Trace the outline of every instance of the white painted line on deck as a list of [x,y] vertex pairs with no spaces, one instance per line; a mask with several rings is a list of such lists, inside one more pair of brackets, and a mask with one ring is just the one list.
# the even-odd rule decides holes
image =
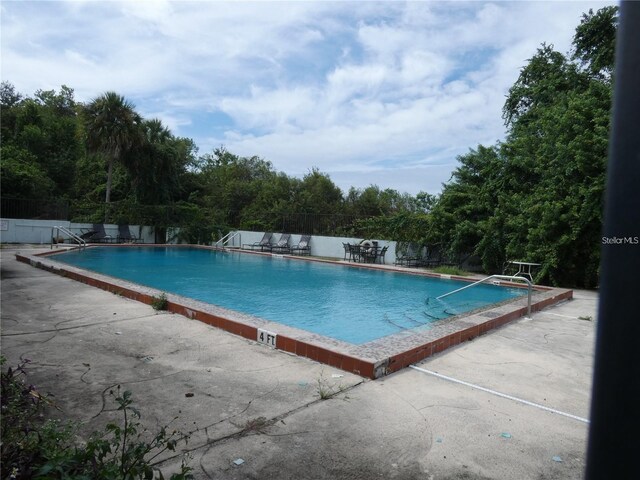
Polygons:
[[494,395],[531,406],[553,413],[586,423],[590,423],[588,419],[564,412],[516,397],[473,384],[447,376],[428,370],[418,367],[414,365],[410,365],[409,368],[446,380],[473,388]]
[[545,314],[557,316],[567,318],[575,319],[579,319],[579,317],[566,315],[554,313],[553,312],[541,311],[540,310],[539,314]]

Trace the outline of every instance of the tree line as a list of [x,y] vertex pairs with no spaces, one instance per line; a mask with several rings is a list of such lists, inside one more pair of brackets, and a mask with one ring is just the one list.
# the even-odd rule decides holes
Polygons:
[[487,272],[500,272],[507,259],[529,260],[543,264],[537,280],[555,285],[592,287],[597,285],[604,182],[608,145],[617,7],[607,7],[584,14],[575,32],[571,52],[564,54],[545,44],[529,59],[506,97],[502,115],[508,130],[505,140],[489,146],[479,145],[458,158],[459,164],[438,196],[423,192],[415,196],[373,186],[341,192],[328,175],[314,168],[300,179],[275,170],[270,162],[257,156],[241,157],[221,147],[200,155],[192,139],[174,136],[159,119],[144,119],[126,99],[114,92],[106,92],[85,104],[74,99],[74,90],[66,86],[27,96],[16,91],[12,84],[4,81],[0,87],[1,167],[1,196],[19,199],[64,199],[72,203],[72,220],[156,225],[160,229],[179,225],[185,241],[206,242],[232,228],[262,230],[286,228],[280,219],[292,214],[350,217],[350,221],[333,227],[333,234],[373,237],[422,244],[456,261],[474,254]]

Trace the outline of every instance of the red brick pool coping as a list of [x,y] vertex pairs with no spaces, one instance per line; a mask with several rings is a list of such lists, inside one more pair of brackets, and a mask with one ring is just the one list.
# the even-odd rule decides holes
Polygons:
[[[527,307],[526,297],[466,315],[436,322],[428,326],[399,332],[361,345],[356,345],[202,302],[175,294],[166,294],[168,302],[167,310],[257,342],[258,329],[277,335],[275,348],[372,379],[378,378],[401,369],[456,345],[474,338],[526,315]],[[16,253],[17,260],[48,271],[149,305],[164,292],[123,280],[60,263],[50,259],[49,255],[62,252],[52,251],[38,254]],[[369,268],[382,269],[407,274],[444,278],[472,282],[477,279],[387,266],[350,263],[306,257],[284,256],[288,259],[336,264],[348,268]],[[573,297],[573,290],[535,286],[530,309],[534,312]],[[212,248],[192,245],[172,246],[172,248]],[[160,245],[126,245],[124,248],[136,248],[140,246],[160,247]],[[499,284],[522,288],[521,284],[505,282]],[[123,248],[123,245],[110,245],[109,248]],[[257,252],[245,252],[251,254],[262,254]]]

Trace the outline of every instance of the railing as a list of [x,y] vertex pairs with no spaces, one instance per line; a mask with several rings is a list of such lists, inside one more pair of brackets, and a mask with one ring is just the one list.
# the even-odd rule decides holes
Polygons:
[[531,281],[524,277],[517,276],[499,275],[492,275],[475,282],[437,297],[438,300],[456,293],[469,288],[473,287],[486,281],[491,279],[495,279],[512,280],[510,281],[518,280],[525,281],[528,286],[528,296],[527,313],[527,317],[531,317],[531,307],[532,289],[532,285]]
[[222,248],[224,248],[228,243],[230,241],[237,237],[239,238],[239,243],[241,246],[241,236],[240,232],[233,232],[233,231],[228,233],[221,238],[217,241],[216,242],[214,246]]
[[367,218],[367,216],[338,214],[297,213],[276,213],[268,215],[268,218],[276,218],[279,214],[281,217],[281,225],[274,225],[274,229],[295,234],[308,234],[328,236],[338,236],[344,234],[345,231],[350,231],[357,220]]
[[70,220],[69,212],[70,206],[68,200],[43,200],[2,197],[0,200],[0,210],[2,213],[2,218],[27,219],[54,220]]
[[[53,226],[51,234],[51,248],[52,250],[54,243],[57,247],[58,243],[57,241],[59,233],[61,232],[67,235],[78,244],[81,248],[85,248],[86,244],[85,240],[65,227],[61,226]],[[54,235],[54,231],[57,231],[57,235]]]

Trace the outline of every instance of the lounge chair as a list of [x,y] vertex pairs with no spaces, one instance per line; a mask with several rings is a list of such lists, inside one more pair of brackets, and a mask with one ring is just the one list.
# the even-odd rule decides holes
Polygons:
[[430,256],[424,258],[420,258],[418,261],[418,266],[427,268],[431,268],[436,267],[440,265],[442,261],[440,256],[441,255],[438,254],[434,255],[428,255]]
[[93,235],[97,233],[95,230],[91,229],[81,229],[81,231],[80,238],[81,238],[86,241],[88,241]]
[[414,244],[410,243],[407,247],[405,252],[400,255],[396,257],[394,264],[397,265],[409,267],[418,267],[421,257],[422,257],[420,253],[421,248]]
[[289,253],[291,248],[289,242],[292,234],[284,233],[286,234],[282,234],[280,238],[275,244],[271,245],[270,250],[273,253]]
[[121,243],[127,242],[134,243],[139,239],[132,235],[130,229],[129,225],[126,224],[122,225],[118,225],[118,231],[119,229],[118,238],[118,242]]
[[441,265],[453,266],[457,264],[443,257],[441,250],[436,248],[429,248],[427,255],[419,260],[419,266],[429,268],[437,267]]
[[271,240],[274,234],[270,232],[265,232],[262,238],[259,242],[255,242],[252,244],[243,244],[243,248],[247,247],[248,249],[255,250],[259,249],[260,251],[264,251],[265,249],[270,250],[272,245]]
[[101,242],[110,243],[113,239],[111,236],[106,234],[105,229],[103,224],[93,224],[92,230],[89,231],[80,236],[87,242],[92,242],[96,243]]
[[291,247],[290,253],[296,255],[310,255],[310,246],[309,244],[311,239],[311,235],[302,235],[298,244]]

